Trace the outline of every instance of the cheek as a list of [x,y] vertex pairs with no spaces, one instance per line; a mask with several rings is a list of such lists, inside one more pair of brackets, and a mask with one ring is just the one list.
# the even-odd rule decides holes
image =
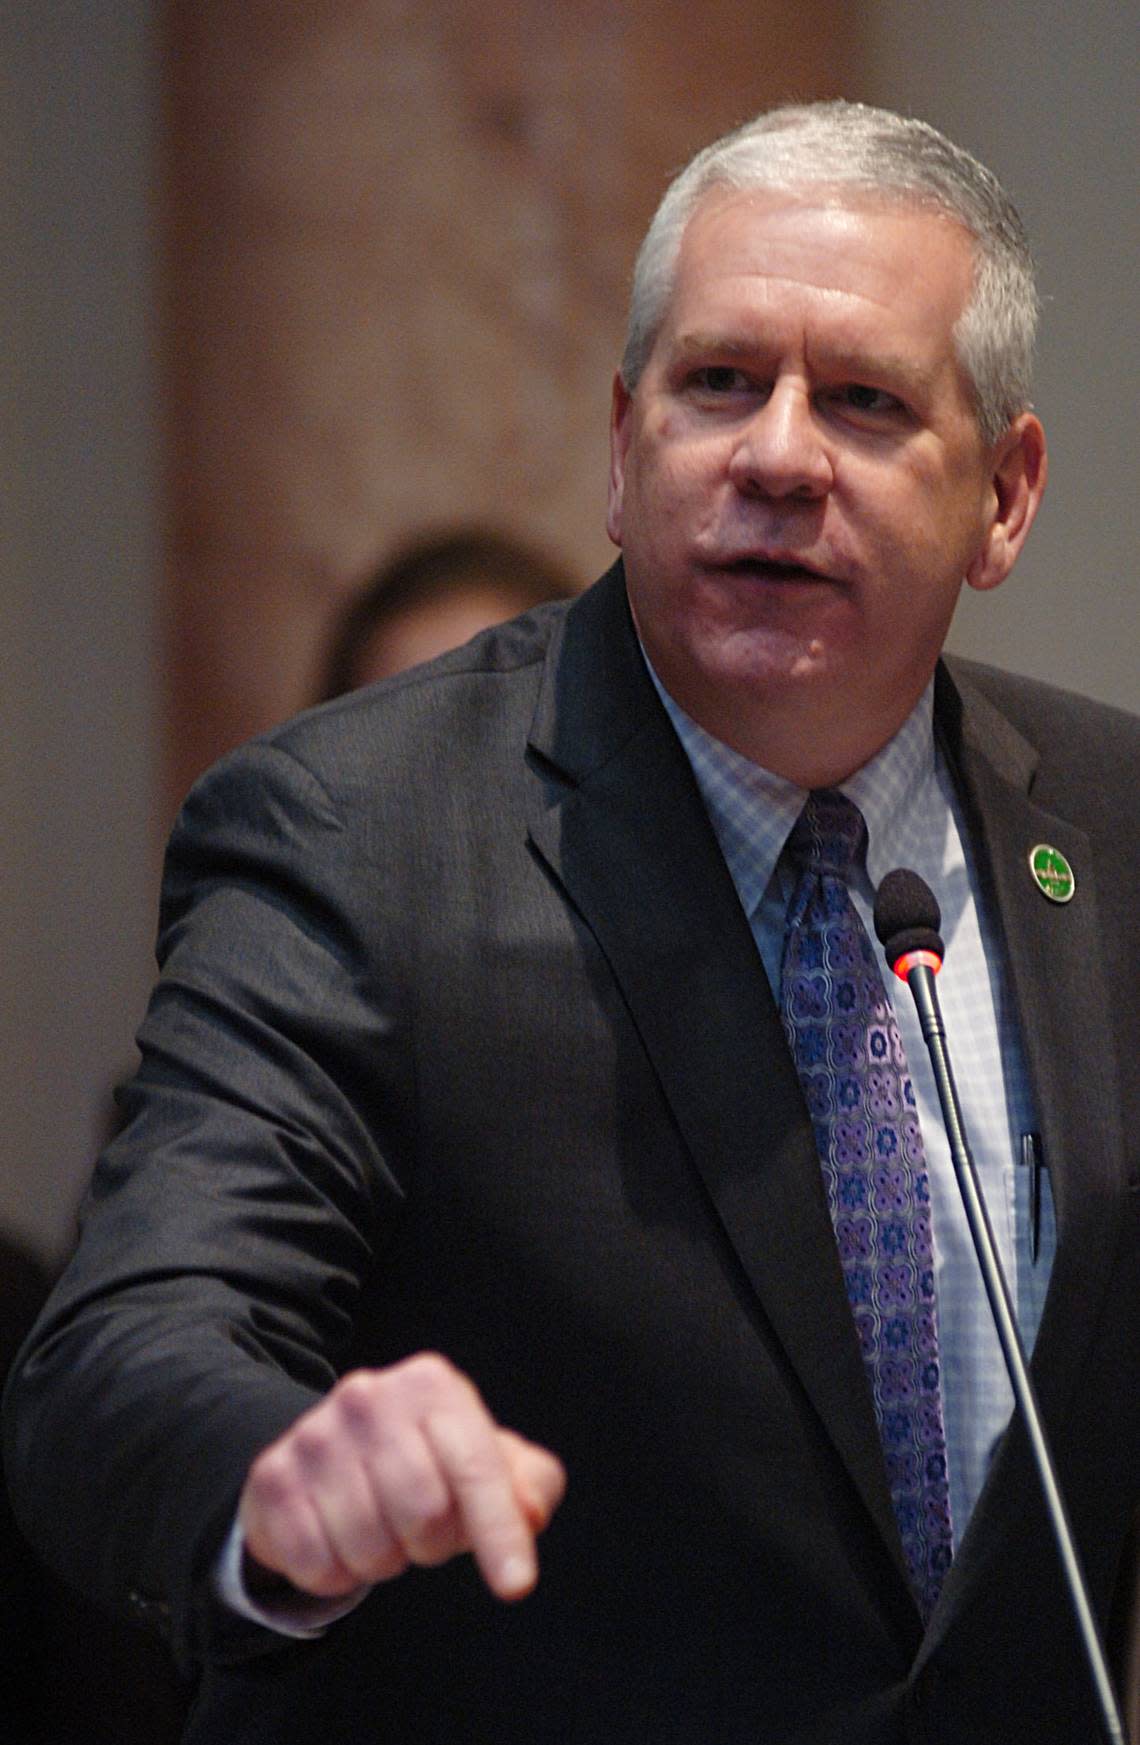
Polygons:
[[983,515],[982,491],[978,479],[961,472],[954,476],[935,461],[918,453],[880,478],[865,476],[854,484],[848,498],[857,517],[899,553],[910,554],[917,562],[932,563],[936,569],[958,567],[982,530]]
[[714,515],[721,495],[720,485],[725,475],[723,456],[711,443],[700,444],[689,441],[663,444],[656,450],[653,471],[653,488],[658,510],[673,519],[690,522]]
[[647,413],[629,457],[635,464],[645,486],[659,496],[670,490],[690,490],[701,478],[707,482],[710,471],[709,445],[695,439],[683,409],[670,404],[655,407]]
[[635,470],[627,479],[627,510],[635,516],[644,538],[655,545],[675,537],[675,530],[688,524],[693,519],[694,501],[698,495],[698,485],[682,455],[674,449],[657,449],[650,453],[643,453]]
[[675,406],[667,404],[654,411],[646,420],[645,433],[648,441],[658,447],[676,443],[681,439],[684,423],[684,414]]
[[907,465],[900,479],[900,491],[926,520],[943,525],[949,534],[980,527],[988,494],[988,480],[973,451],[963,453],[960,445],[952,443],[927,450],[920,442],[907,456]]

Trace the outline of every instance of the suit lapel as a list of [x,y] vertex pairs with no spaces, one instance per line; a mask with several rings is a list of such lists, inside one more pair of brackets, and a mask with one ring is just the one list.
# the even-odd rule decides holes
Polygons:
[[[627,611],[621,564],[568,611],[548,654],[530,744],[537,780],[529,821],[531,840],[591,930],[606,957],[721,1227],[898,1570],[901,1589],[909,1593],[870,1400],[846,1299],[811,1128],[764,971],[686,760],[646,674]],[[1098,933],[1095,853],[1084,831],[1034,798],[1040,761],[1033,749],[964,675],[956,682],[939,672],[936,718],[943,746],[955,770],[982,874],[993,892],[1058,1214],[1059,1249],[1032,1366],[1047,1424],[1063,1425],[1101,1309],[1104,1287],[1097,1259],[1114,1244],[1111,1186],[1120,1179],[1123,1157],[1111,1059],[1086,1044],[1109,1033]],[[1062,850],[1076,870],[1078,894],[1064,909],[1048,902],[1030,878],[1028,852],[1043,840]],[[976,1515],[1010,1510],[1011,1489],[1026,1484],[1025,1451],[1006,1437]],[[985,1562],[984,1533],[970,1534],[944,1591],[952,1605]],[[940,1605],[927,1650],[948,1616]]]
[[553,780],[541,786],[530,820],[531,837],[604,952],[714,1211],[816,1412],[906,1581],[867,1384],[847,1302],[812,1132],[767,979],[688,764],[648,678],[630,625],[620,566],[569,611],[548,660],[530,747]]
[[[1123,1144],[1098,912],[1096,850],[1083,830],[1036,799],[1043,786],[1039,756],[964,675],[955,691],[940,674],[939,718],[1000,918],[1022,1043],[1057,1210],[1058,1251],[1031,1367],[1046,1423],[1060,1424],[1076,1387],[1102,1306],[1105,1274],[1101,1258],[1112,1251],[1115,1229],[1114,1191],[1123,1173]],[[1029,870],[1029,852],[1041,842],[1061,849],[1076,872],[1076,893],[1068,905],[1053,904],[1038,889]]]

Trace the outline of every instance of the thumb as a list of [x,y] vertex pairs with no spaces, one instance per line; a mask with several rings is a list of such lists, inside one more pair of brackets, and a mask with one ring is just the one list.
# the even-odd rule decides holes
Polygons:
[[564,1495],[566,1487],[566,1473],[561,1461],[549,1451],[527,1440],[511,1430],[499,1429],[499,1434],[515,1495],[532,1531],[541,1532],[549,1523]]

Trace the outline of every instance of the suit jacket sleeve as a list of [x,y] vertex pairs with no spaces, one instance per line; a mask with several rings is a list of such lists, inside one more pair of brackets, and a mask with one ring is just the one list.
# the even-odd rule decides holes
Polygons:
[[[355,1297],[371,1256],[376,1221],[396,1209],[402,1193],[380,1146],[401,1120],[401,1023],[374,971],[367,978],[350,896],[367,877],[358,846],[321,784],[287,753],[262,744],[234,757],[199,784],[175,830],[168,856],[158,948],[161,973],[140,1038],[142,1069],[126,1096],[126,1129],[99,1164],[83,1220],[89,1229],[40,1326],[20,1387],[23,1406],[9,1451],[19,1508],[30,1536],[70,1579],[83,1578],[107,1606],[182,1624],[181,1653],[202,1650],[201,1632],[220,1627],[205,1580],[252,1457],[328,1387],[348,1346]],[[234,1625],[234,1643],[248,1648],[248,1627]]]

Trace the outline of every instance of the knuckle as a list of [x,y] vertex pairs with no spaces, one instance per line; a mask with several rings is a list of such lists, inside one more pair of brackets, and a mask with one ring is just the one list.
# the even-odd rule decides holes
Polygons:
[[326,1466],[334,1450],[334,1435],[325,1418],[315,1416],[300,1420],[293,1433],[292,1448],[297,1464],[304,1473],[311,1474],[318,1472]]
[[375,1397],[377,1377],[375,1373],[360,1369],[349,1372],[335,1386],[334,1393],[340,1406],[356,1410],[363,1410],[370,1407]]
[[353,1371],[337,1384],[332,1397],[339,1420],[356,1440],[364,1439],[374,1431],[380,1406],[383,1400],[383,1390],[379,1377],[373,1372]]
[[250,1499],[259,1507],[280,1507],[289,1502],[295,1495],[299,1487],[295,1464],[287,1448],[281,1444],[275,1444],[261,1453],[252,1464],[248,1475],[246,1491]]
[[430,1350],[417,1353],[382,1370],[366,1372],[365,1381],[369,1389],[370,1408],[381,1423],[406,1418],[421,1418],[432,1411],[445,1405],[467,1409],[480,1403],[480,1397],[472,1382],[447,1357],[436,1351]]
[[426,1351],[417,1354],[396,1367],[394,1373],[404,1380],[423,1398],[429,1400],[450,1392],[463,1378],[453,1364],[439,1352]]

